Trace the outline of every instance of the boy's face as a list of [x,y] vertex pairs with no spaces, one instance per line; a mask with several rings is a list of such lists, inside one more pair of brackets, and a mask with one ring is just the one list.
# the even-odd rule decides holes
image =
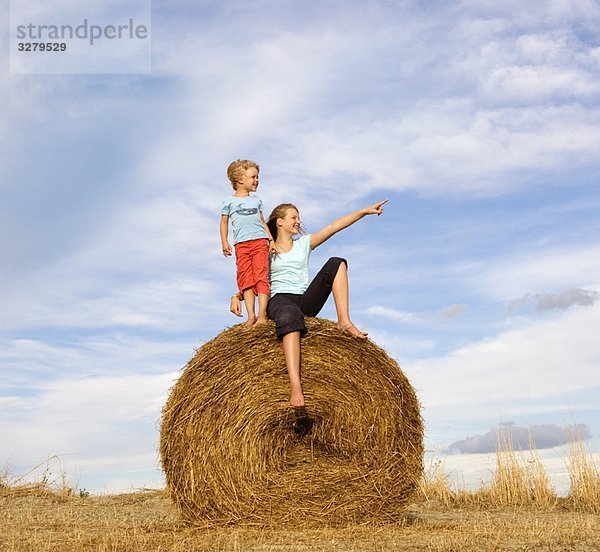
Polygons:
[[250,167],[249,169],[246,169],[245,173],[241,176],[238,182],[237,190],[243,190],[249,192],[253,192],[257,189],[259,182],[259,174],[258,170],[254,167]]

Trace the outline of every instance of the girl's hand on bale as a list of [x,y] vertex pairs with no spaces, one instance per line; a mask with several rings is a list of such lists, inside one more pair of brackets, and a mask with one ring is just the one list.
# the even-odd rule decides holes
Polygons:
[[364,209],[365,214],[369,215],[372,214],[377,214],[378,216],[382,214],[383,212],[383,205],[388,202],[388,200],[384,200]]

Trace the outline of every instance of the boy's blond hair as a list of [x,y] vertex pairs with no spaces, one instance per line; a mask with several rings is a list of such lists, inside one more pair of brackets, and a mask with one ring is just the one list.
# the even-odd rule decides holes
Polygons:
[[260,171],[259,165],[251,160],[239,159],[230,163],[227,169],[227,176],[231,183],[234,190],[238,189],[237,188],[238,181],[248,168],[255,168]]

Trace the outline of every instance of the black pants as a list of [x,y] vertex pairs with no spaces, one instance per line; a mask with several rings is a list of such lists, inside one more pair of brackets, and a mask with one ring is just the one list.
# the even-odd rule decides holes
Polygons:
[[342,262],[347,265],[347,260],[337,257],[331,257],[313,279],[309,286],[303,294],[277,293],[269,299],[267,310],[267,316],[275,321],[277,337],[281,339],[289,332],[300,331],[302,337],[307,332],[303,316],[316,316],[321,310],[331,293],[333,281]]

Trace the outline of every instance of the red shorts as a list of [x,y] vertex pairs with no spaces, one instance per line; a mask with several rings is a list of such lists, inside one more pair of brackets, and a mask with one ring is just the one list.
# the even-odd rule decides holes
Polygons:
[[270,294],[269,273],[269,241],[265,238],[252,240],[238,243],[235,246],[237,273],[237,283],[239,291],[243,292],[249,289],[253,290],[255,294]]

